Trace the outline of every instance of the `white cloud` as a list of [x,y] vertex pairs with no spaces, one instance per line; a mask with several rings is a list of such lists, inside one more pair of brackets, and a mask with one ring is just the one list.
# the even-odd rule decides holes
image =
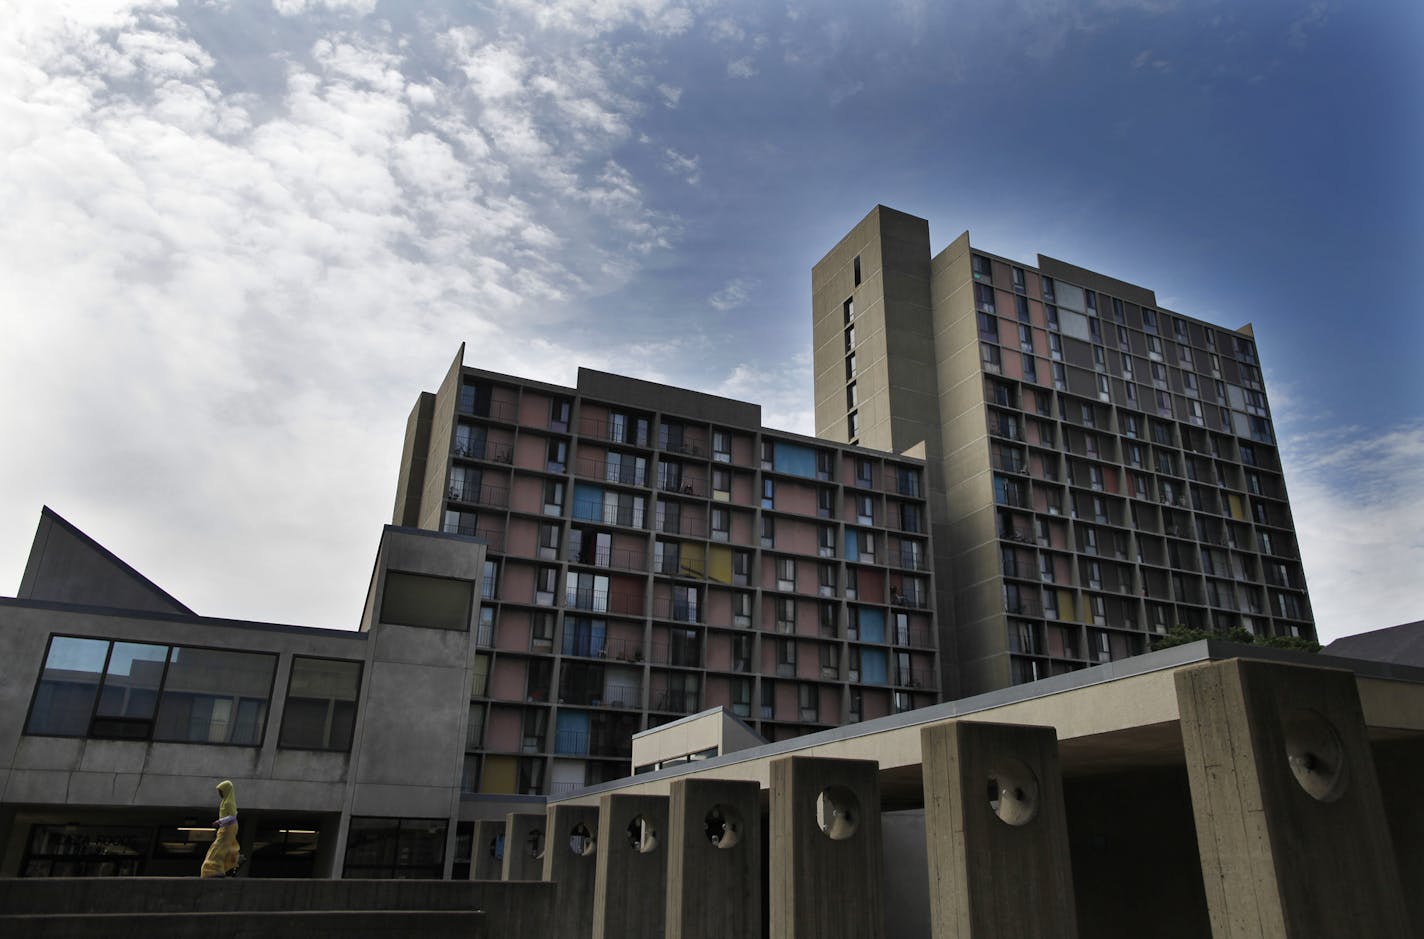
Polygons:
[[[1293,427],[1281,435],[1283,462],[1313,609],[1322,642],[1362,631],[1424,618],[1424,594],[1418,574],[1424,567],[1424,424],[1418,423],[1380,433],[1343,425],[1313,430]],[[1283,409],[1278,401],[1276,410],[1279,426]]]
[[[0,566],[18,575],[40,505],[49,503],[203,613],[353,626],[380,523],[388,518],[405,415],[418,390],[435,385],[460,339],[468,339],[470,364],[566,382],[579,362],[617,367],[605,350],[581,348],[563,324],[578,323],[580,298],[621,285],[677,234],[677,220],[648,207],[643,184],[617,158],[654,90],[642,58],[597,37],[619,25],[671,31],[678,18],[674,7],[651,2],[582,10],[599,28],[526,45],[518,21],[404,37],[345,18],[312,17],[313,3],[280,6],[303,41],[268,53],[279,69],[276,95],[230,87],[223,50],[175,14],[115,5],[74,18],[24,14],[0,29],[0,302],[7,324],[0,365],[0,438],[26,442],[0,463]],[[696,177],[697,159],[663,147],[684,175]],[[371,5],[325,2],[321,11],[361,14]],[[255,15],[250,10],[209,7],[197,12],[217,18]]]
[[1296,19],[1292,21],[1287,30],[1287,42],[1294,49],[1303,50],[1308,43],[1311,33],[1324,26],[1328,19],[1329,5],[1325,0],[1312,0]]
[[673,174],[683,177],[689,184],[696,185],[700,179],[700,161],[698,157],[683,154],[673,148],[666,148],[663,155],[663,163],[664,169]]
[[794,355],[780,367],[770,370],[743,363],[734,367],[727,377],[713,390],[715,394],[760,404],[763,409],[763,423],[777,429],[808,435],[814,434],[814,407],[812,401],[812,353],[808,350]]
[[730,78],[747,79],[754,77],[758,72],[750,57],[740,57],[729,62],[727,66],[727,73]]
[[743,278],[736,278],[729,282],[722,288],[708,298],[709,305],[719,312],[726,312],[744,305],[749,298],[753,283]]

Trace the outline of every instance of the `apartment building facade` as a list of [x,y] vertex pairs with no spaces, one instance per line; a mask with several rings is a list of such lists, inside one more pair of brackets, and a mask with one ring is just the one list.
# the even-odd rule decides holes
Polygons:
[[816,431],[820,437],[895,452],[923,443],[934,532],[943,686],[950,697],[986,691],[1145,652],[1152,638],[1178,626],[1222,632],[1241,627],[1259,636],[1316,636],[1252,328],[1227,329],[1161,308],[1153,291],[1040,255],[1036,268],[973,248],[967,231],[932,257],[927,221],[879,205],[815,266],[812,277]]
[[394,514],[396,524],[478,537],[488,545],[478,627],[476,677],[462,787],[470,793],[561,793],[627,775],[634,733],[722,705],[770,741],[933,704],[939,700],[931,542],[922,460],[766,429],[756,405],[585,369],[572,389],[463,366],[463,347],[438,390],[420,395],[408,424]]

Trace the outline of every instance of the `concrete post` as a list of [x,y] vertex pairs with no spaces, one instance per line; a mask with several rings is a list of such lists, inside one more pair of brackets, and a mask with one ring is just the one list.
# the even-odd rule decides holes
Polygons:
[[760,787],[756,782],[709,779],[678,779],[671,783],[666,928],[667,939],[759,939],[761,927],[761,828]]
[[508,881],[536,881],[541,879],[546,842],[546,815],[542,813],[509,813],[506,818],[506,837],[501,879]]
[[1204,882],[1213,936],[1306,939],[1346,936],[1405,936],[1410,931],[1355,679],[1350,672],[1254,661],[1232,660],[1178,670],[1175,681]]
[[878,765],[872,761],[787,757],[771,762],[769,907],[771,939],[884,939],[884,925],[883,872]]
[[592,939],[663,939],[665,925],[668,858],[668,797],[608,794],[601,798]]
[[556,886],[556,901],[550,916],[549,939],[591,939],[596,879],[596,852],[600,810],[595,806],[571,805],[552,805],[547,811],[546,846],[543,861],[543,880],[554,882]]
[[500,880],[503,866],[502,856],[505,844],[505,834],[506,822],[502,820],[478,820],[475,824],[471,852],[470,880]]
[[1055,728],[954,721],[921,730],[928,870],[933,936],[937,939],[1004,939],[1027,936],[1049,939],[1075,939],[1077,934],[1070,854]]

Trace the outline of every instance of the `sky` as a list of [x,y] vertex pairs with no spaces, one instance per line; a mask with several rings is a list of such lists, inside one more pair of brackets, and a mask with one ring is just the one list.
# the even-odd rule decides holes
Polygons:
[[418,392],[436,388],[462,341],[468,365],[571,385],[580,364],[758,402],[769,426],[811,434],[810,267],[878,202],[929,219],[935,252],[966,230],[981,249],[1034,264],[1038,252],[1154,289],[1163,308],[1256,332],[1321,639],[1424,618],[1424,393],[1419,259],[1424,250],[1424,4],[1409,2],[1095,0],[748,2],[705,0],[484,0],[480,2],[0,0],[0,593],[17,589],[42,505],[49,505],[201,614],[347,628],[357,625],[382,524],[390,522],[404,425]]

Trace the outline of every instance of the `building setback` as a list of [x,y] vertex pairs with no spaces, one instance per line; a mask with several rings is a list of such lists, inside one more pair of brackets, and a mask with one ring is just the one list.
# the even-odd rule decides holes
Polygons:
[[929,523],[921,460],[763,428],[757,405],[580,368],[574,389],[463,366],[463,347],[438,391],[420,395],[408,422],[394,514],[396,525],[474,536],[488,545],[463,788],[470,793],[561,793],[626,775],[634,733],[722,705],[770,741],[929,705],[939,700]]
[[924,443],[934,544],[943,686],[947,697],[979,693],[1145,652],[1152,637],[1178,626],[1221,632],[1240,627],[1260,636],[1316,637],[1253,331],[1225,329],[1160,308],[1152,291],[1040,255],[1036,269],[972,248],[967,231],[932,258],[927,221],[879,205],[812,269],[816,431],[820,437],[896,452]]

